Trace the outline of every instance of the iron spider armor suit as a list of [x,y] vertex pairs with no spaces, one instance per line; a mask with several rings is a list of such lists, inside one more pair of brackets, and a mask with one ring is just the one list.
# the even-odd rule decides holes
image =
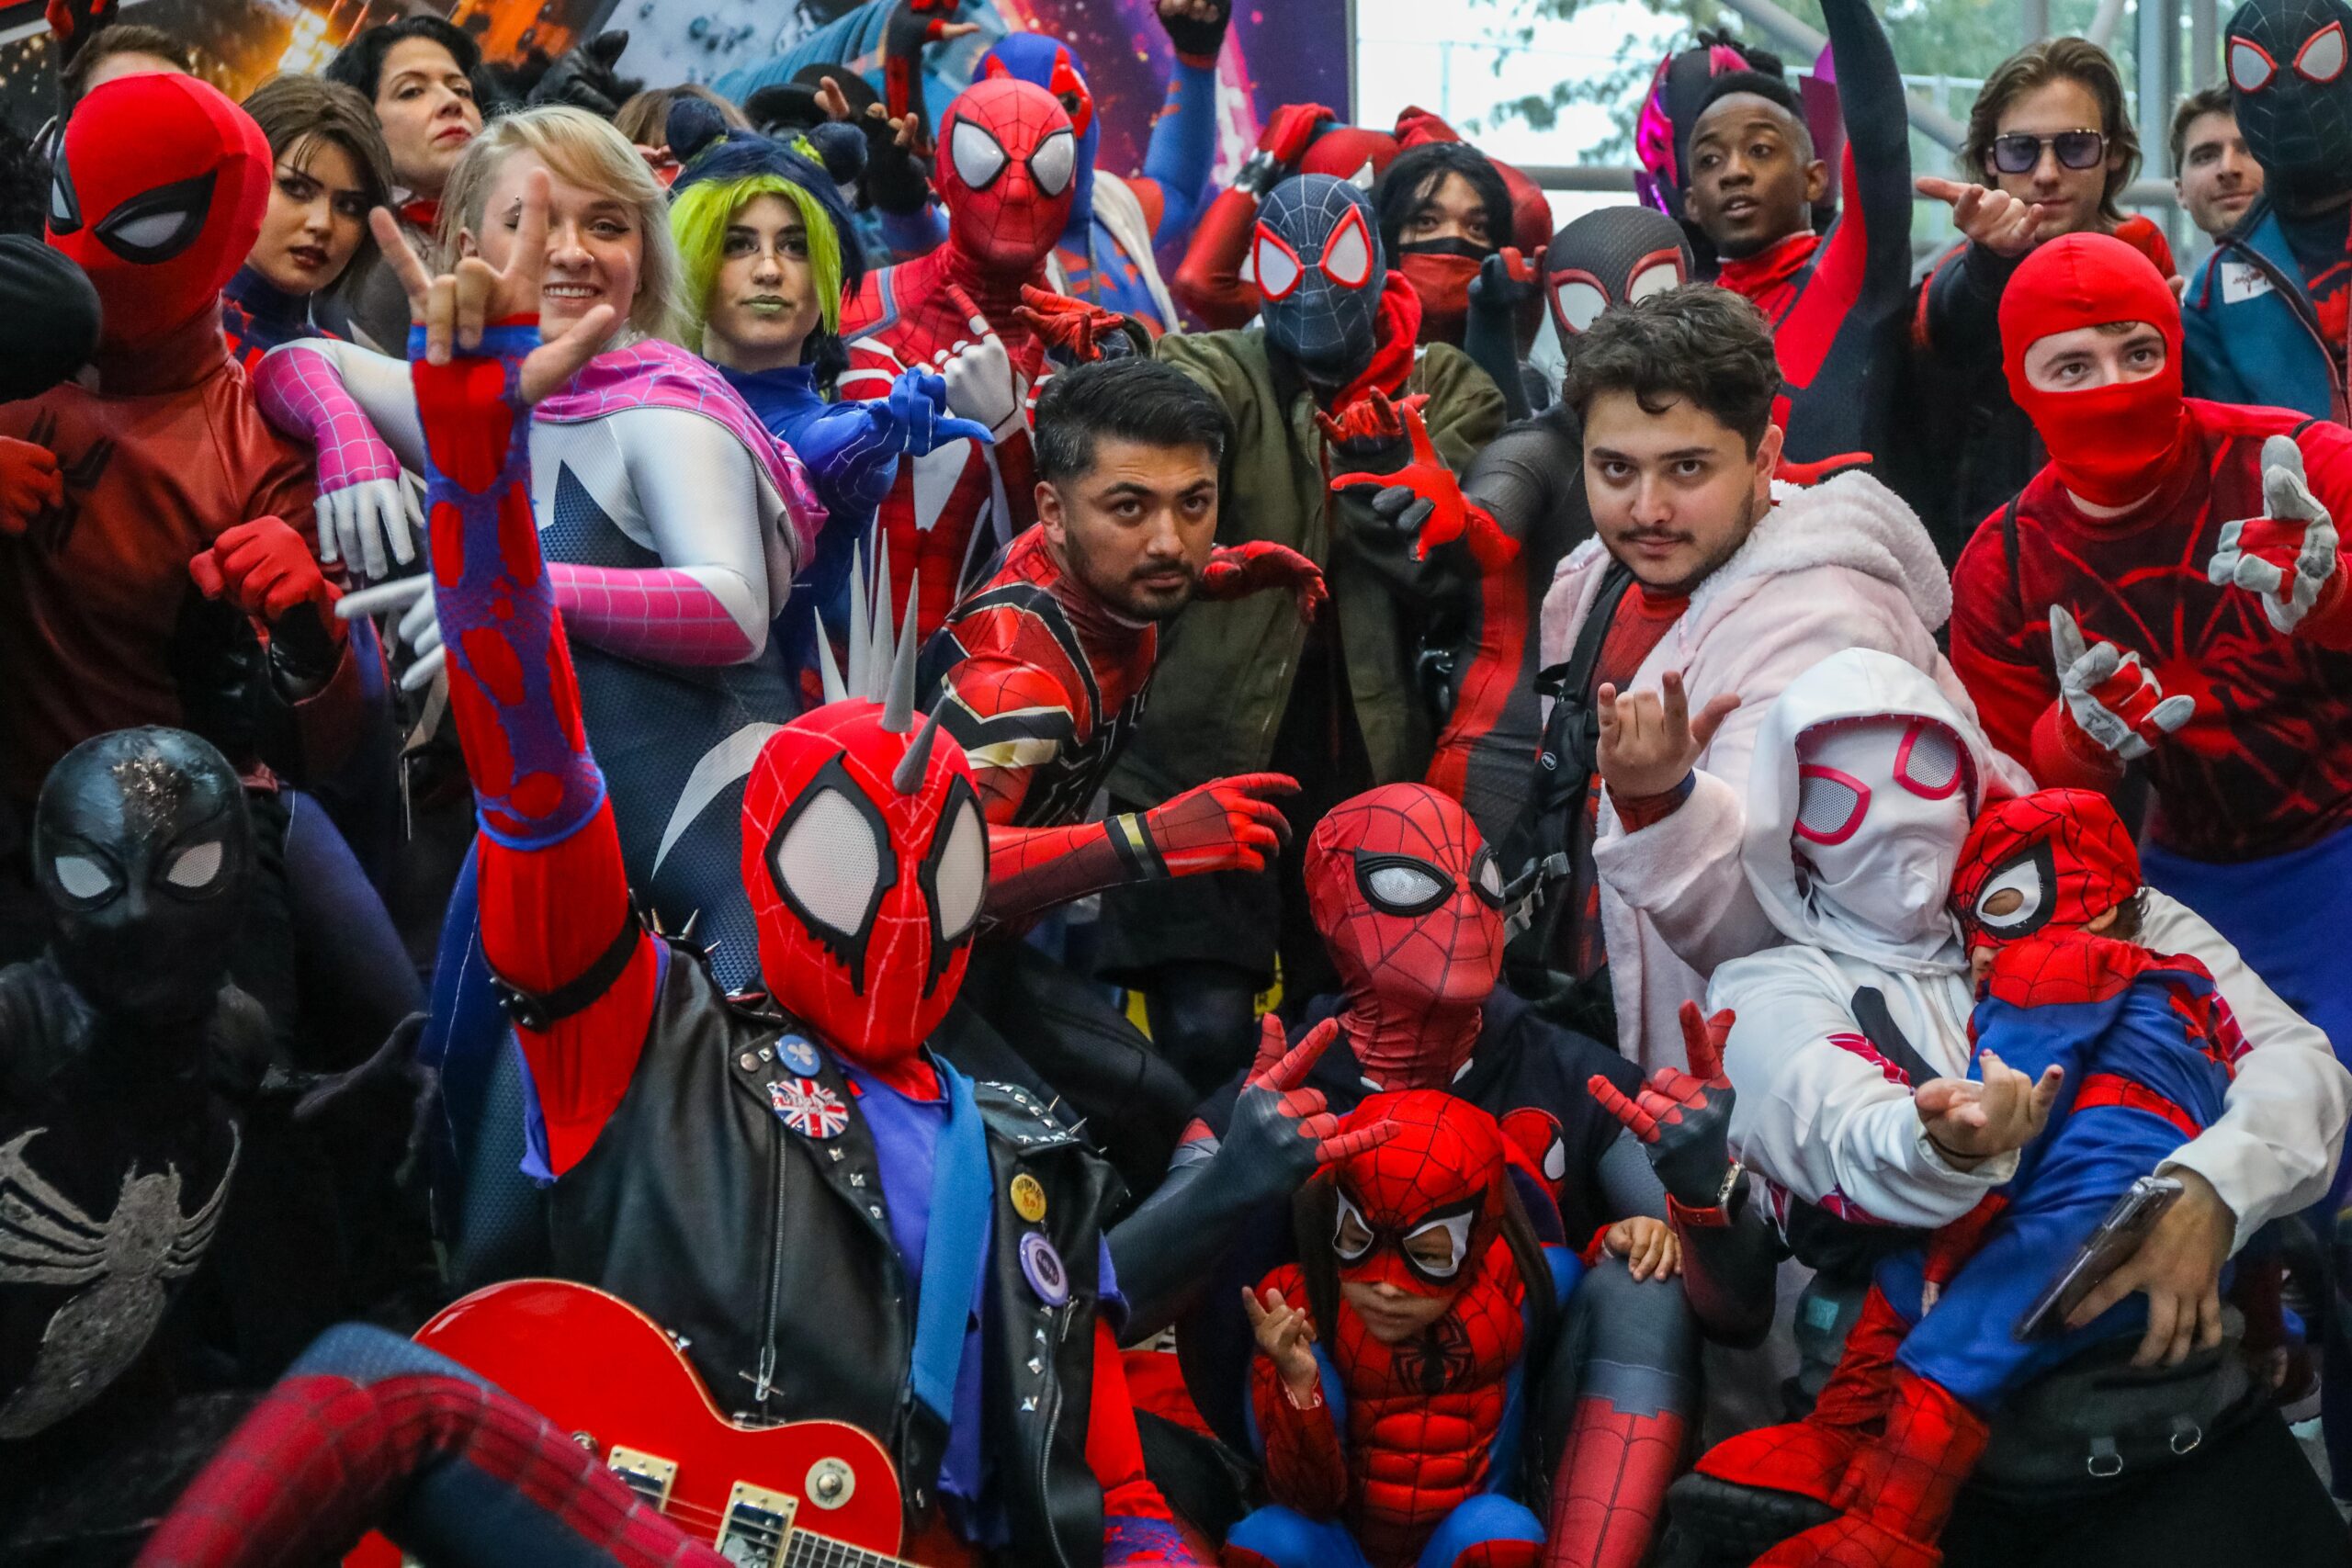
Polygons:
[[[918,690],[932,692],[944,727],[966,751],[990,827],[989,919],[1006,925],[1113,885],[1260,865],[1281,830],[1279,807],[1243,792],[1277,775],[1214,781],[1149,811],[1084,820],[1146,705],[1159,644],[1158,625],[1132,623],[1115,615],[1057,563],[1040,526],[1016,539],[993,579],[957,605],[949,622],[924,645]],[[1228,598],[1273,585],[1291,588],[1306,614],[1323,596],[1320,573],[1285,547],[1256,542],[1216,548],[1202,575],[1200,597]]]
[[[922,637],[943,625],[976,558],[984,558],[1029,525],[1035,480],[1026,410],[1047,369],[1043,341],[1022,318],[1023,290],[1047,283],[1046,262],[1067,224],[1076,191],[1077,144],[1070,118],[1048,93],[1025,82],[999,78],[977,83],[955,99],[942,117],[934,180],[949,218],[946,242],[922,256],[869,274],[843,309],[842,334],[850,344],[851,368],[839,380],[843,398],[885,398],[906,370],[933,367],[993,333],[1010,358],[1009,381],[988,389],[988,405],[956,409],[991,430],[993,447],[970,440],[949,441],[902,464],[880,508],[876,531],[896,565],[892,592],[900,597],[918,577],[927,589],[911,612]],[[995,542],[982,547],[978,536],[985,522]]]
[[[999,1534],[1015,1561],[1191,1562],[1142,1466],[1120,1364],[1102,1310],[1116,1302],[1097,1240],[1108,1175],[1026,1095],[966,1080],[924,1048],[959,989],[986,886],[987,837],[967,763],[933,721],[914,731],[912,626],[890,660],[887,614],[852,663],[861,691],[890,697],[838,702],[806,713],[762,744],[743,796],[740,863],[773,1000],[757,1010],[729,1003],[699,961],[647,933],[632,908],[615,814],[587,740],[555,590],[529,512],[531,419],[515,389],[537,329],[517,321],[487,332],[481,359],[427,365],[419,331],[412,370],[427,451],[434,592],[450,652],[450,702],[477,795],[483,950],[507,992],[539,1114],[557,1269],[629,1299],[678,1332],[711,1389],[732,1392],[752,1416],[843,1418],[879,1436],[899,1463],[914,1526]],[[982,1495],[983,1442],[998,1479]]]
[[[1284,1264],[1259,1283],[1314,1317],[1319,1383],[1313,1404],[1299,1407],[1270,1357],[1251,1360],[1250,1405],[1272,1505],[1244,1519],[1229,1536],[1224,1559],[1230,1568],[1333,1568],[1351,1562],[1388,1568],[1533,1568],[1543,1558],[1544,1528],[1532,1513],[1512,1499],[1528,1402],[1523,1372],[1543,1325],[1583,1272],[1573,1252],[1536,1244],[1507,1175],[1507,1138],[1494,1118],[1439,1089],[1373,1095],[1341,1124],[1346,1132],[1386,1121],[1400,1131],[1317,1178],[1299,1202],[1305,1264]],[[1336,1289],[1339,1282],[1394,1285],[1413,1296],[1453,1296],[1445,1316],[1402,1343],[1384,1344]],[[1449,1261],[1434,1265],[1407,1247],[1447,1241]]]
[[1973,1043],[2033,1077],[2055,1064],[2068,1076],[2048,1126],[2022,1156],[2015,1177],[1959,1222],[1883,1262],[1837,1371],[1808,1420],[1742,1435],[1711,1451],[1698,1465],[1703,1476],[1811,1497],[1840,1514],[1782,1542],[1759,1561],[1775,1568],[1818,1563],[1924,1564],[1987,1438],[1986,1418],[2008,1393],[2093,1346],[2143,1331],[2147,1299],[2137,1292],[2082,1327],[2019,1341],[2012,1332],[2061,1263],[2092,1234],[2113,1201],[2217,1119],[2244,1040],[2203,964],[2087,931],[2086,923],[2134,897],[2141,886],[2137,850],[2112,806],[2093,791],[2053,790],[1996,802],[1979,817],[1962,851],[1951,895],[1969,946],[1996,952],[1972,1024]]

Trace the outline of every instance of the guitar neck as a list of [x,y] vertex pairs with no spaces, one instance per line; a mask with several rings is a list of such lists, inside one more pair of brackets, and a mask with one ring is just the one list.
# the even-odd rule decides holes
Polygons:
[[795,1530],[787,1540],[777,1568],[921,1568],[910,1561],[871,1551],[804,1530]]

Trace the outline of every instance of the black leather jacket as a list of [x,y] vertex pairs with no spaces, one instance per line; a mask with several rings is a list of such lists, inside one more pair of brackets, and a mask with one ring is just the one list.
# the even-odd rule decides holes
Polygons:
[[[700,964],[673,947],[632,1085],[589,1154],[551,1190],[551,1221],[558,1271],[622,1296],[676,1334],[720,1406],[747,1420],[834,1418],[876,1435],[898,1465],[911,1530],[931,1514],[947,1430],[915,1401],[909,1385],[915,1296],[892,1239],[874,1140],[839,1069],[821,1051],[819,1078],[846,1107],[846,1130],[821,1142],[790,1129],[770,1108],[770,1082],[795,1076],[775,1058],[793,1021],[729,1003]],[[978,1084],[995,1196],[983,1323],[985,1451],[992,1462],[992,1503],[1011,1529],[1004,1562],[1098,1565],[1104,1546],[1101,1486],[1086,1461],[1102,1217],[1117,1197],[1117,1178],[1023,1089]],[[1023,1236],[1042,1230],[1063,1259],[1070,1290],[1067,1305],[1050,1308],[1026,1280],[1018,1256]],[[1035,1224],[1014,1212],[1008,1191],[1022,1172],[1040,1183],[1046,1205]]]

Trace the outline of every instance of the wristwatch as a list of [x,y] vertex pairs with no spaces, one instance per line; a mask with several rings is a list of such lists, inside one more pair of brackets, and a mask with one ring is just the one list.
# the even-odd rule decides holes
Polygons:
[[1668,1221],[1676,1224],[1704,1228],[1724,1228],[1732,1223],[1732,1202],[1745,1167],[1736,1160],[1727,1165],[1724,1178],[1712,1206],[1694,1208],[1681,1204],[1669,1190],[1668,1197]]

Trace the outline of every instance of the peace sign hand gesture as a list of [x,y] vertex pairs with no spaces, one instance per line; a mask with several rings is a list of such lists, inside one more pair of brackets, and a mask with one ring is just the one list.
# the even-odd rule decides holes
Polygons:
[[[409,296],[413,324],[424,330],[425,363],[444,367],[458,356],[473,356],[481,350],[486,328],[519,318],[537,319],[546,257],[549,178],[543,170],[528,175],[508,265],[497,269],[479,255],[463,258],[453,272],[433,276],[401,237],[393,214],[381,207],[371,211],[370,221],[382,252]],[[532,406],[567,383],[607,342],[618,320],[612,306],[599,304],[554,340],[543,342],[521,358],[515,389],[524,405]]]

